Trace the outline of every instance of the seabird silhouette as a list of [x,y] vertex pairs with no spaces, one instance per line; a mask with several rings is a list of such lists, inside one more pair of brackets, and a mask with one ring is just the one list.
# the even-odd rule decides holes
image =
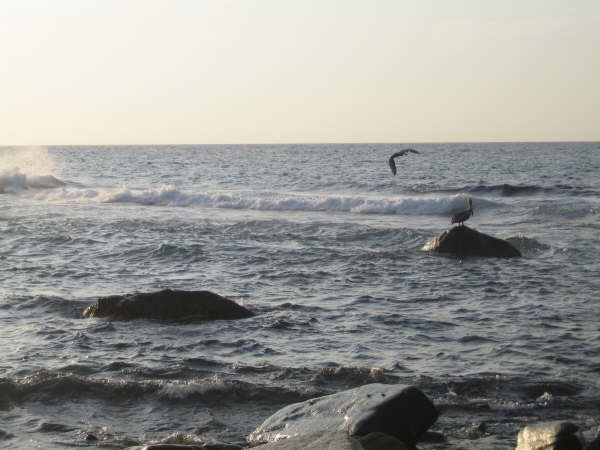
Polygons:
[[465,221],[473,214],[472,199],[469,197],[468,201],[469,205],[469,209],[461,211],[453,215],[451,219],[451,224],[455,223],[459,223],[459,225],[464,225],[464,221]]
[[396,165],[394,159],[395,158],[399,156],[402,156],[410,152],[410,153],[414,153],[418,154],[419,152],[413,149],[409,148],[410,149],[405,149],[397,152],[392,155],[389,159],[389,164],[392,171],[393,175],[396,175],[397,171]]

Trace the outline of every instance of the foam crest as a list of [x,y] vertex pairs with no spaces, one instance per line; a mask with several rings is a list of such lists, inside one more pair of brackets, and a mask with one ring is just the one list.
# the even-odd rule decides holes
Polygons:
[[54,164],[52,158],[47,149],[38,147],[33,147],[29,148],[3,149],[0,153],[0,193],[7,193],[16,194],[20,192],[32,189],[44,189],[60,187],[66,185],[61,180],[52,175],[54,168]]
[[463,195],[436,197],[402,197],[398,196],[378,197],[358,195],[348,195],[326,194],[315,195],[295,193],[282,193],[251,191],[186,192],[166,185],[156,189],[134,190],[126,188],[115,190],[99,190],[75,188],[67,188],[39,194],[35,196],[37,200],[112,203],[130,203],[151,206],[190,207],[196,206],[214,208],[271,211],[338,212],[361,214],[433,215],[446,215],[452,212],[467,207]]
[[102,192],[99,196],[100,201],[106,203],[135,203],[145,205],[172,206],[187,206],[196,203],[192,197],[170,186],[165,185],[157,189],[146,190],[139,192],[132,191],[128,189],[124,188],[115,192]]
[[0,172],[0,193],[5,193],[16,194],[20,192],[32,189],[44,189],[61,187],[66,184],[52,175],[29,175],[20,171],[19,169],[11,169]]

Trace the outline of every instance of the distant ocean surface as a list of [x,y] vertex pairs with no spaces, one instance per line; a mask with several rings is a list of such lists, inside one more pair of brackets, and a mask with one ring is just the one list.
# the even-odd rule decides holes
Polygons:
[[[413,144],[171,146],[0,148],[0,448],[70,449],[97,445],[117,449],[151,442],[198,443],[217,441],[238,444],[273,412],[288,404],[374,382],[416,385],[436,403],[442,414],[432,429],[447,437],[446,443],[422,442],[419,448],[515,448],[517,431],[529,422],[558,419],[572,420],[594,433],[600,426],[600,143],[494,143],[486,144]],[[101,296],[153,291],[165,288],[212,291],[246,306],[257,314],[249,319],[186,324],[145,320],[126,322],[81,318],[82,310]],[[448,227],[451,214],[466,207],[466,196],[473,197],[474,213],[466,225],[513,243],[525,256],[517,259],[459,259],[422,252],[425,242]],[[397,158],[398,176],[392,176],[387,160],[392,153],[408,146],[421,152]]]

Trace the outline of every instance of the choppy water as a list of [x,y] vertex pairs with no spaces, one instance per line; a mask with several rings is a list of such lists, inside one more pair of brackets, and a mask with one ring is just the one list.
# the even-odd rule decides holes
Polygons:
[[[600,323],[598,293],[600,289],[600,143],[512,144],[414,144],[420,152],[398,159],[398,176],[392,177],[386,159],[404,145],[324,145],[0,148],[0,448],[83,448],[90,433],[109,449],[156,441],[190,443],[216,440],[238,444],[270,414],[286,404],[372,382],[416,384],[432,398],[443,412],[433,429],[446,435],[448,443],[420,443],[421,448],[514,448],[517,431],[527,422],[559,418],[573,420],[592,433],[600,428]],[[244,304],[258,315],[245,320],[182,324],[142,320],[123,322],[80,318],[81,310],[100,296],[165,289],[210,290]],[[473,196],[475,214],[467,224],[483,232],[512,241],[525,254],[522,259],[454,259],[421,252],[424,242],[447,227],[450,214],[466,206],[464,194]]]

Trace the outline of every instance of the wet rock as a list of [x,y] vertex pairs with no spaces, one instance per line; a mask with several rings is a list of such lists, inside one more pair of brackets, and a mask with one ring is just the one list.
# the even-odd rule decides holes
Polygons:
[[355,439],[351,437],[344,431],[338,431],[334,432],[325,432],[306,434],[283,439],[273,442],[255,447],[252,449],[261,450],[352,450],[363,450],[363,446]]
[[552,422],[543,422],[527,426],[520,431],[517,438],[517,445],[516,450],[581,450],[583,447],[583,439],[578,426],[569,422],[556,421]]
[[269,418],[247,438],[249,443],[271,442],[286,438],[318,432],[344,431],[350,435],[360,436],[375,432],[381,432],[395,437],[410,445],[414,444],[417,440],[437,419],[438,413],[431,401],[418,388],[395,385],[370,384],[358,388],[290,405],[281,409]]
[[141,318],[164,320],[202,321],[204,320],[235,319],[250,317],[254,315],[251,311],[230,300],[208,291],[187,291],[166,289],[158,292],[133,294],[121,296],[116,295],[98,299],[97,303],[91,305],[83,311],[83,317],[108,317],[114,320],[129,320]]
[[521,257],[520,251],[507,241],[484,234],[477,231],[466,226],[462,225],[449,228],[426,243],[422,250],[449,254],[460,257],[472,256],[487,257]]

